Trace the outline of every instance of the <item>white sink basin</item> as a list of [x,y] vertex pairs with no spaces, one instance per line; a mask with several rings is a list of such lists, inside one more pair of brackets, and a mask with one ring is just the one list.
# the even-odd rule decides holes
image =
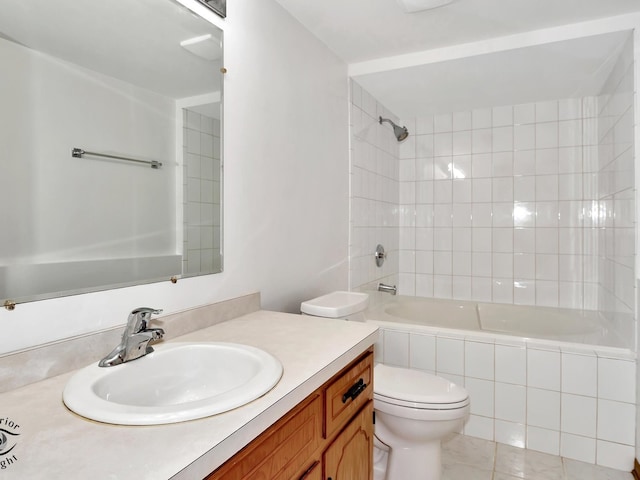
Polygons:
[[172,423],[201,418],[221,413],[246,404],[270,391],[278,383],[283,371],[281,363],[267,352],[251,346],[229,343],[171,343],[154,347],[155,351],[141,358],[114,367],[99,367],[96,363],[77,372],[66,385],[63,394],[63,401],[69,409],[84,417],[101,422],[125,425],[148,425]]

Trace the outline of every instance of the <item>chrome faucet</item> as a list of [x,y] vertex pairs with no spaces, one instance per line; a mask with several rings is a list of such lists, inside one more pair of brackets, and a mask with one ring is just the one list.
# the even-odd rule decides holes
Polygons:
[[383,283],[379,283],[378,286],[378,291],[389,293],[392,295],[396,295],[397,291],[396,286],[394,285],[387,285]]
[[153,352],[153,348],[148,345],[151,340],[161,340],[165,332],[160,328],[148,328],[148,324],[151,319],[151,315],[163,313],[161,310],[144,307],[140,307],[133,310],[129,315],[126,327],[119,345],[110,353],[99,362],[99,367],[106,367],[118,365],[136,359]]

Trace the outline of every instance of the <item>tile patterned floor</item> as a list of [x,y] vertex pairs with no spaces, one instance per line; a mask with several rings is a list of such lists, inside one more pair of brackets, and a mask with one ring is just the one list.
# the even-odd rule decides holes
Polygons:
[[454,435],[444,440],[442,453],[443,475],[442,480],[634,480],[630,473],[619,471],[530,450],[517,448],[480,439],[459,435]]

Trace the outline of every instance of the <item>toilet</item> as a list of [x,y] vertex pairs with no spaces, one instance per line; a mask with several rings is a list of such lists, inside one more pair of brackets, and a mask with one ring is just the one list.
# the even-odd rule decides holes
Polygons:
[[[469,414],[470,402],[468,392],[463,388],[443,378],[420,370],[377,364],[374,369],[375,453],[374,451],[376,479],[393,480],[441,480],[441,440],[449,434],[460,430]],[[365,320],[364,312],[368,305],[368,294],[356,292],[334,292],[302,303],[301,312],[306,315],[361,321]],[[386,467],[379,464],[387,456]]]

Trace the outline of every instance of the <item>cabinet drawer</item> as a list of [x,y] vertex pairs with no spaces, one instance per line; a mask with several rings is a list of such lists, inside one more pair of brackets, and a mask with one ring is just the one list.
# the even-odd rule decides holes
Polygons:
[[326,416],[325,421],[325,437],[328,438],[333,433],[345,425],[360,409],[366,403],[373,398],[373,355],[370,351],[366,356],[362,357],[359,361],[345,372],[326,388],[325,393]]
[[281,479],[289,479],[297,472],[303,469],[311,456],[321,443],[322,413],[322,397],[317,393],[277,422],[264,433],[221,467],[210,475],[206,480]]

